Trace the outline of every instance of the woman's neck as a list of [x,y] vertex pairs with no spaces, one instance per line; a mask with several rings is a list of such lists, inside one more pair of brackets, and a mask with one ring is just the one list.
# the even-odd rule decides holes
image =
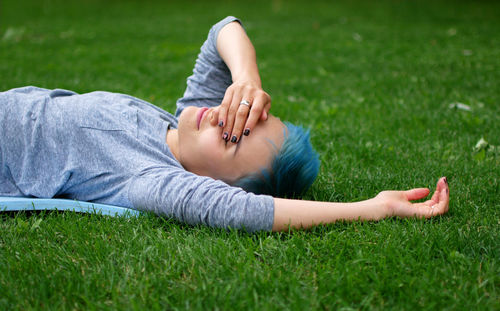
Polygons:
[[169,129],[167,132],[166,139],[166,143],[168,146],[170,150],[176,159],[180,162],[179,153],[179,143],[178,130],[176,129]]

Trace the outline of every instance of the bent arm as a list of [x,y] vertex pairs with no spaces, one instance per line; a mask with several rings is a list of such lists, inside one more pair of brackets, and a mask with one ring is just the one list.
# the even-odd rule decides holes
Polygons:
[[251,81],[261,87],[261,81],[257,65],[255,49],[240,23],[237,21],[233,21],[222,28],[217,39],[217,49],[220,55],[230,70],[233,82],[242,80],[245,81]]
[[431,198],[425,202],[415,203],[409,201],[423,199],[431,192],[426,188],[417,188],[405,191],[383,191],[374,198],[364,201],[349,203],[315,202],[316,201],[295,200],[274,198],[274,219],[272,231],[287,231],[289,227],[302,228],[309,228],[315,225],[333,223],[339,221],[370,220],[379,220],[384,218],[393,216],[404,217],[423,217],[428,218],[448,212],[449,196],[449,188],[445,176],[438,181],[436,190]]
[[202,46],[199,53],[193,70],[193,74],[187,79],[187,85],[183,97],[177,101],[177,107],[176,116],[179,116],[184,109],[188,106],[196,106],[201,107],[210,106],[214,107],[220,104],[224,96],[226,89],[232,84],[231,74],[230,70],[221,57],[217,49],[217,39],[221,30],[228,24],[238,20],[236,17],[228,16],[212,26],[205,41]]
[[[261,81],[257,66],[255,49],[238,19],[232,16],[228,16],[213,26],[209,32],[207,39],[202,46],[191,76],[187,79],[187,87],[182,98],[177,101],[177,109],[176,114],[177,118],[187,106],[211,107],[222,106],[217,110],[219,123],[224,129],[226,140],[234,136],[238,142],[244,129],[247,136],[260,119],[266,120],[271,104],[270,96],[262,90]],[[249,101],[252,106],[250,113],[239,105],[242,99]],[[237,109],[241,109],[242,116],[237,117]]]
[[[232,85],[227,88],[224,97],[218,110],[218,124],[224,127],[223,136],[226,141],[230,136],[232,142],[238,142],[244,129],[245,135],[249,135],[250,131],[254,129],[259,120],[266,120],[271,104],[271,98],[262,88],[261,80],[258,69],[255,49],[245,31],[239,22],[235,21],[228,24],[222,28],[217,39],[217,49],[219,54],[231,72],[232,80]],[[251,107],[240,106],[242,100],[247,101]]]

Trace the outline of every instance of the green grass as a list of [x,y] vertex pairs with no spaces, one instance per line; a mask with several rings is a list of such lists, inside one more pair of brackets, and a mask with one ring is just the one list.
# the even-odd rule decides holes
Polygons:
[[[368,198],[383,190],[427,186],[433,188],[439,176],[447,176],[451,187],[450,213],[428,221],[389,219],[376,223],[342,223],[317,227],[310,231],[279,234],[262,232],[256,234],[190,226],[152,216],[129,219],[67,213],[0,215],[0,309],[292,309],[296,310],[317,309],[500,309],[500,103],[500,4],[495,2],[391,1],[296,2],[286,1],[219,2],[107,1],[106,5],[95,1],[7,1],[0,1],[0,91],[26,85],[82,91],[105,90],[135,95],[173,112],[209,26],[228,14],[241,17],[257,51],[264,87],[273,97],[273,113],[283,119],[310,126],[313,143],[321,154],[322,166],[320,176],[304,199],[350,201]],[[474,153],[473,148],[482,136],[491,146]],[[455,101],[471,106],[471,111],[448,108]]]

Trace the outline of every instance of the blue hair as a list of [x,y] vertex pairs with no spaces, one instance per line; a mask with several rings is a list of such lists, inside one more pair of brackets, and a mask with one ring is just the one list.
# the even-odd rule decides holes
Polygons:
[[244,190],[258,194],[267,194],[276,197],[294,197],[300,195],[304,192],[311,186],[318,174],[320,163],[318,154],[313,148],[310,142],[310,131],[285,121],[286,130],[284,128],[284,142],[272,161],[271,169],[261,169],[261,171],[241,178],[232,184],[244,189]]

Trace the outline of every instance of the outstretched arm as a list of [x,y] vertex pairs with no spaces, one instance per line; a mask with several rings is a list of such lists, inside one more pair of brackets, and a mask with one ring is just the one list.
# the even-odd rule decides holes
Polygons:
[[405,218],[408,217],[423,217],[428,218],[448,212],[449,194],[449,188],[445,176],[438,181],[436,190],[431,199],[420,203],[412,203],[409,201],[423,199],[431,192],[426,188],[418,188],[405,191],[383,191],[373,198],[368,200],[350,203],[336,203],[283,199],[275,198],[274,221],[272,231],[286,231],[289,227],[304,228],[309,228],[315,225],[331,223],[338,221],[369,220],[379,220],[388,217],[397,216]]

